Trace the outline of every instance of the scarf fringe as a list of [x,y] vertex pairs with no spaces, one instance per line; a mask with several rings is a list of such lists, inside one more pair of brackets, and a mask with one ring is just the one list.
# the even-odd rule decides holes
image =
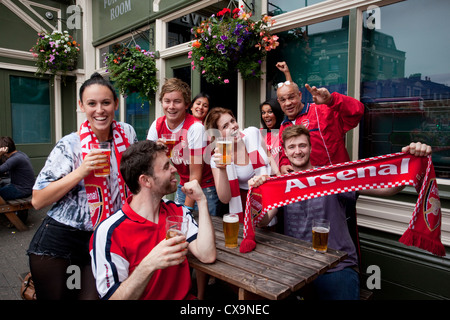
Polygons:
[[441,242],[437,240],[427,237],[422,234],[411,229],[407,229],[398,241],[408,246],[413,246],[430,252],[438,256],[445,256],[446,254],[445,248]]
[[242,240],[242,241],[240,245],[240,249],[239,249],[241,253],[246,253],[250,252],[255,249],[256,245],[256,243],[254,239],[254,235],[252,238],[251,236]]

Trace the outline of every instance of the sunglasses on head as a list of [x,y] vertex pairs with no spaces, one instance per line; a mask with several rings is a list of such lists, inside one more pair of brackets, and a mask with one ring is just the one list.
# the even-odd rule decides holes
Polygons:
[[284,85],[290,85],[291,83],[291,81],[284,81],[286,82],[281,82],[277,84],[277,88],[279,88],[283,86]]

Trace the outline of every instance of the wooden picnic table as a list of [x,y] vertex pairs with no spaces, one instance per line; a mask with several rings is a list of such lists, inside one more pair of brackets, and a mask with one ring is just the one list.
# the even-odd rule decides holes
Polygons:
[[[188,255],[189,264],[193,268],[204,272],[214,277],[239,288],[239,300],[260,299],[280,300],[285,298],[339,263],[347,258],[347,252],[330,249],[325,253],[314,252],[311,243],[256,227],[256,248],[252,252],[240,253],[239,248],[225,248],[224,241],[222,218],[218,217],[211,217],[215,229],[217,256],[216,262],[209,264],[202,263],[191,254]],[[238,243],[242,241],[242,227],[241,223]]]

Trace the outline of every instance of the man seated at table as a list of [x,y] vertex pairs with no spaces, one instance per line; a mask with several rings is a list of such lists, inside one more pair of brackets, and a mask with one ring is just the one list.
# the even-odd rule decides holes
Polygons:
[[[188,248],[201,262],[210,263],[215,262],[216,254],[214,230],[208,210],[206,198],[197,180],[185,183],[182,190],[193,200],[197,202],[199,214],[198,225],[194,220],[189,210],[183,206],[162,198],[166,195],[174,192],[177,188],[176,169],[171,163],[166,154],[166,146],[147,140],[132,144],[123,154],[120,167],[122,175],[132,194],[123,208],[102,222],[94,233],[91,253],[92,259],[92,267],[100,297],[104,299],[153,299],[175,300],[195,298],[190,293],[191,282],[189,266],[186,256]],[[166,239],[165,220],[170,215],[180,215],[189,217],[188,234]]]
[[[303,240],[312,242],[312,220],[322,218],[330,221],[330,230],[328,242],[328,246],[334,249],[348,252],[348,258],[312,282],[308,289],[312,289],[308,293],[313,298],[328,300],[359,300],[359,275],[357,271],[358,261],[356,249],[349,232],[346,221],[346,204],[356,201],[357,192],[349,192],[320,197],[306,200],[287,205],[284,207],[284,234]],[[310,159],[311,147],[309,131],[303,125],[295,125],[284,129],[282,136],[284,150],[295,172],[306,170],[315,168],[311,165]],[[411,143],[401,150],[407,152],[417,156],[425,156],[431,154],[431,147],[420,143]],[[404,186],[399,187],[357,191],[361,195],[391,196],[402,190]],[[276,208],[267,213],[258,226],[266,226],[277,213]],[[259,176],[249,181],[249,186],[257,187],[266,181],[267,176]]]

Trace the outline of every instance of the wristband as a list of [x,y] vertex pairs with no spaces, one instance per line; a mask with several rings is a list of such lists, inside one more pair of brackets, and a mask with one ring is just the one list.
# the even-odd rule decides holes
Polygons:
[[195,208],[184,205],[188,210],[193,211],[194,209]]

